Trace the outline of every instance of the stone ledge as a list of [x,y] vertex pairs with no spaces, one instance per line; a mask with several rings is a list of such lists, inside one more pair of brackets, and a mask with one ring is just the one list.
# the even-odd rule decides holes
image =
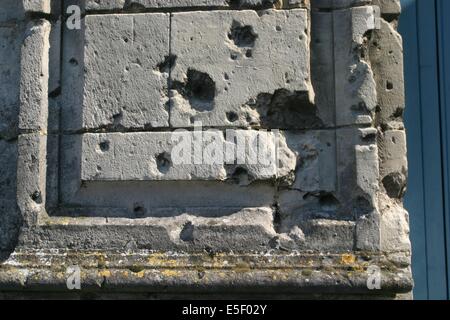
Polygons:
[[[231,253],[206,253],[200,254],[174,253],[164,253],[141,251],[135,253],[119,252],[82,252],[66,250],[32,251],[18,251],[14,253],[0,266],[0,287],[3,292],[44,290],[67,291],[66,282],[66,271],[69,266],[79,266],[81,270],[81,290],[92,291],[106,289],[110,292],[119,291],[126,287],[129,292],[185,293],[212,292],[267,293],[276,288],[277,294],[286,293],[304,294],[309,293],[333,294],[337,292],[344,294],[384,295],[406,293],[412,291],[412,279],[407,265],[388,255],[375,255],[360,253],[356,255],[345,253],[339,254],[297,253],[287,254],[271,252],[240,255]],[[381,290],[372,291],[367,289],[367,268],[374,265],[381,269]],[[401,257],[409,255],[400,253]]]

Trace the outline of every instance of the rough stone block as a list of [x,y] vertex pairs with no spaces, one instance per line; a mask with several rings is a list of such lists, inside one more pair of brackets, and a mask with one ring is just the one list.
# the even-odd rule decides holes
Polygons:
[[320,122],[316,115],[316,107],[310,102],[314,93],[310,84],[308,14],[303,8],[294,10],[267,10],[258,15],[255,11],[220,11],[185,13],[174,13],[172,20],[171,54],[175,64],[171,73],[171,125],[175,127],[192,127],[195,121],[201,121],[204,126],[258,126],[279,128],[292,127],[302,128],[318,126]]
[[22,1],[25,11],[31,12],[50,13],[51,11],[51,0],[21,0],[18,2]]
[[66,36],[64,47],[65,53],[63,60],[63,99],[67,109],[63,118],[63,127],[71,130],[105,128],[111,129],[168,127],[168,90],[169,28],[169,14],[156,14],[87,16],[84,21],[84,31],[65,30]]
[[46,154],[47,138],[39,133],[32,133],[19,135],[18,142],[17,177],[17,204],[21,214],[25,226],[36,225],[40,215],[45,209],[46,187],[45,183],[46,173]]
[[49,71],[49,50],[50,46],[49,39],[51,24],[45,20],[31,21],[27,26],[21,52],[21,70],[20,93],[20,101],[19,130],[46,131],[48,116],[48,93]]
[[380,29],[375,31],[370,39],[369,52],[375,79],[377,86],[379,113],[377,119],[378,124],[384,128],[390,127],[392,122],[400,122],[403,116],[405,99],[405,92],[403,74],[403,50],[401,37],[391,24],[382,20]]
[[[282,178],[294,170],[296,166],[295,156],[287,147],[283,137],[270,132],[246,131],[248,130],[228,131],[225,135],[220,131],[194,132],[187,131],[172,133],[135,133],[85,134],[83,138],[81,172],[81,181],[134,181],[157,180],[213,180],[244,179],[248,180],[247,184],[252,181]],[[285,151],[277,155],[279,148]],[[282,168],[278,163],[284,164]]]
[[406,189],[408,165],[407,163],[406,135],[404,131],[400,130],[391,130],[383,133],[382,134],[379,139],[380,151],[380,170],[381,182],[387,194],[392,198],[396,198],[400,199],[404,196]]
[[397,203],[394,203],[386,198],[382,198],[381,205],[381,223],[380,227],[381,233],[381,249],[387,252],[394,251],[401,251],[408,252],[412,246],[409,238],[410,233],[409,224],[409,215],[403,207]]
[[[377,91],[372,69],[370,67],[370,62],[364,60],[364,52],[367,40],[365,35],[372,30],[379,28],[379,12],[376,7],[368,6],[363,6],[344,10],[338,10],[331,13],[334,17],[334,33],[335,71],[334,75],[335,79],[336,101],[336,125],[340,126],[354,124],[371,124],[373,120],[373,114],[377,105]],[[354,55],[349,53],[354,51]]]

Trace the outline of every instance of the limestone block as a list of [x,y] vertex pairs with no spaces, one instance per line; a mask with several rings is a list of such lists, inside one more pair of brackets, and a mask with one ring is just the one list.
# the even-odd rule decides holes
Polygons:
[[367,6],[353,8],[346,10],[337,10],[332,12],[334,19],[334,34],[335,40],[334,44],[335,60],[336,120],[336,125],[339,126],[353,124],[371,124],[373,120],[373,114],[374,110],[377,105],[377,95],[376,86],[372,71],[369,63],[362,58],[366,40],[366,34],[370,31],[379,28],[379,12],[376,7]]
[[379,139],[380,151],[380,173],[382,185],[387,193],[391,198],[402,198],[406,190],[407,175],[408,167],[407,160],[406,135],[404,131],[400,130],[390,130],[383,133],[382,134]]
[[[83,138],[81,172],[81,181],[134,181],[157,180],[218,180],[237,179],[243,184],[258,180],[267,180],[281,178],[295,170],[296,163],[294,154],[287,149],[284,138],[271,132],[264,132],[241,130],[226,132],[226,136],[219,130],[200,132],[190,131],[155,133],[133,133],[85,134]],[[284,152],[277,155],[279,149],[283,148]],[[279,168],[279,162],[285,166]]]
[[39,133],[21,134],[18,140],[17,180],[17,203],[25,226],[29,226],[37,223],[40,214],[45,210],[46,188],[45,182],[46,172],[46,154],[47,138]]
[[405,209],[397,203],[394,203],[387,198],[381,198],[381,224],[380,228],[381,232],[381,249],[387,251],[406,251],[410,250],[411,245],[409,237],[410,233],[409,224],[409,216]]
[[371,38],[369,48],[369,53],[375,80],[377,84],[379,111],[377,122],[384,128],[388,127],[390,122],[398,121],[402,119],[405,106],[405,92],[403,74],[403,51],[401,38],[397,31],[387,22],[382,20],[380,29],[375,31]]
[[78,130],[82,128],[107,128],[111,129],[130,128],[151,128],[168,126],[168,76],[167,61],[169,54],[169,14],[153,14],[127,15],[111,15],[87,16],[84,20],[84,31],[66,30],[67,38],[64,43],[63,72],[63,97],[66,110],[62,125],[68,130]]
[[21,70],[20,93],[20,103],[19,126],[20,130],[46,131],[48,115],[48,93],[49,71],[49,37],[51,25],[47,20],[38,20],[36,21],[31,21],[27,26],[21,52]]
[[295,173],[295,182],[289,187],[306,192],[331,192],[336,190],[336,134],[332,131],[324,131],[318,130],[299,133],[297,132],[286,132],[285,134],[288,147],[294,152],[297,157]]
[[[109,221],[104,218],[79,219],[66,217],[47,219],[36,230],[24,230],[23,235],[20,240],[32,248],[46,248],[83,247],[89,251],[98,248],[114,250],[132,249],[136,250],[149,248],[160,251],[176,250],[180,252],[187,251],[202,251],[209,248],[220,251],[233,250],[240,252],[247,252],[251,250],[263,250],[268,248],[270,239],[276,234],[271,224],[273,213],[271,208],[248,208],[234,212],[224,217],[200,217],[195,214],[183,214],[173,217],[157,217],[130,219],[117,218]],[[40,243],[34,241],[39,238],[45,240]]]
[[300,128],[319,126],[321,122],[316,115],[316,108],[311,102],[313,92],[310,84],[308,14],[303,8],[292,10],[267,10],[258,15],[255,11],[216,11],[188,13],[174,13],[172,20],[172,30],[171,53],[175,63],[171,75],[171,125],[175,127],[191,127],[195,121],[201,121],[204,126],[259,126],[277,128],[289,127]]
[[21,0],[23,3],[23,8],[26,10],[24,11],[33,12],[50,13],[51,11],[51,0]]

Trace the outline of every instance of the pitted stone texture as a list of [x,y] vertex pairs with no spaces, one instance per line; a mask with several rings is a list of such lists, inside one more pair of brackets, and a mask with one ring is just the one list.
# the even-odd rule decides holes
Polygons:
[[138,133],[84,134],[83,139],[81,173],[81,180],[88,181],[134,181],[157,180],[218,180],[239,179],[242,184],[247,184],[255,180],[267,180],[281,178],[295,170],[296,164],[294,153],[289,150],[283,137],[274,133],[242,130],[222,132],[217,130],[208,131],[186,131],[171,133]]
[[306,192],[331,192],[336,190],[336,135],[334,131],[319,130],[315,131],[296,132],[294,131],[285,132],[287,147],[294,152],[297,158],[295,172],[295,180],[290,188]]
[[[51,5],[52,0],[19,0],[23,2],[23,6],[26,11],[33,12],[50,13],[52,4]],[[59,2],[57,1],[52,1],[55,2]]]
[[369,52],[372,67],[375,74],[375,79],[377,84],[378,102],[380,109],[377,119],[378,124],[384,128],[388,127],[390,122],[401,121],[403,116],[405,105],[405,92],[403,74],[403,53],[401,36],[398,33],[388,22],[382,20],[381,25],[381,29],[377,30],[373,33],[370,41]]
[[310,82],[308,32],[308,18],[307,11],[303,9],[293,10],[267,10],[258,15],[255,11],[221,11],[186,13],[174,13],[172,20],[172,36],[171,53],[176,59],[171,75],[172,88],[171,125],[175,127],[192,126],[195,121],[200,121],[206,126],[258,126],[283,128],[287,126],[302,127],[318,125],[320,121],[315,117],[316,109],[310,102],[313,94]]
[[[169,14],[139,14],[137,15],[110,15],[86,16],[84,23],[84,31],[66,31],[64,65],[63,94],[66,111],[63,117],[63,125],[66,130],[78,130],[82,128],[106,128],[110,129],[168,127],[168,112],[167,108],[168,96],[167,86],[169,73],[162,66],[169,55]],[[82,115],[79,111],[82,102]],[[84,39],[79,38],[84,34]]]
[[17,26],[6,27],[0,26],[0,139],[9,139],[14,138],[17,134],[17,130],[19,107],[20,69],[20,51],[21,29]]
[[17,179],[17,204],[24,222],[24,226],[35,225],[39,216],[45,209],[46,187],[45,182],[47,162],[46,164],[47,138],[39,133],[32,133],[30,134],[23,134],[19,136],[18,141]]
[[364,6],[347,9],[340,9],[329,11],[312,11],[312,41],[311,45],[312,79],[316,96],[315,100],[320,118],[326,126],[368,125],[372,124],[375,109],[377,105],[377,92],[373,72],[366,56],[367,36],[373,30],[379,28],[379,11],[377,7],[371,6]]
[[379,28],[379,12],[376,7],[370,6],[365,6],[342,10],[333,11],[334,31],[335,76],[336,108],[336,126],[355,124],[371,124],[373,120],[373,114],[374,110],[377,105],[377,94],[375,80],[369,63],[363,59],[364,47],[367,41],[366,34],[372,30]]
[[85,250],[102,248],[102,250],[114,249],[118,250],[127,249],[147,249],[161,251],[168,251],[201,252],[209,249],[220,252],[231,251],[246,252],[268,250],[270,241],[276,234],[272,226],[273,214],[272,208],[247,208],[230,213],[225,216],[215,217],[202,217],[195,213],[191,214],[185,213],[175,217],[168,217],[129,219],[118,218],[110,220],[103,218],[80,219],[63,217],[43,218],[39,227],[34,230],[23,230],[19,245],[42,249],[43,248],[70,248]]
[[411,248],[411,243],[409,237],[410,233],[409,224],[409,216],[407,211],[398,203],[394,203],[384,196],[380,199],[381,221],[380,227],[381,235],[381,249],[387,251],[402,251],[409,252]]
[[405,131],[399,130],[389,130],[381,134],[379,138],[380,160],[380,175],[382,184],[387,194],[392,198],[400,199],[404,196],[406,189],[408,165],[407,160],[406,136]]
[[[82,144],[82,135],[62,136],[61,143],[61,156],[60,175],[65,178],[59,181],[59,197],[62,204],[61,208],[51,208],[52,215],[118,217],[125,217],[129,218],[147,216],[152,217],[181,215],[184,209],[195,215],[216,216],[222,216],[240,208],[271,206],[275,195],[275,187],[268,183],[255,183],[247,187],[241,186],[241,180],[245,182],[246,175],[242,174],[227,182],[213,181],[189,181],[185,180],[169,181],[165,180],[155,181],[150,180],[142,181],[89,181],[81,182]],[[156,158],[152,153],[151,159]]]
[[48,94],[49,72],[49,50],[50,46],[49,39],[51,24],[45,20],[39,20],[28,23],[21,51],[21,70],[20,93],[20,102],[19,129],[24,130],[41,131],[45,132],[47,127],[48,113]]

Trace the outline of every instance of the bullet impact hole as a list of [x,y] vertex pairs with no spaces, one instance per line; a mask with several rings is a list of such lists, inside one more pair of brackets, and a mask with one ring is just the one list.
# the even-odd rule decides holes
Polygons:
[[109,141],[104,141],[99,144],[100,149],[102,152],[106,152],[109,151],[110,147],[110,145]]
[[157,155],[156,159],[157,167],[160,172],[164,174],[168,172],[170,168],[171,164],[171,159],[170,154],[166,153],[168,152],[164,152],[158,155]]
[[229,122],[234,122],[238,120],[239,118],[238,114],[235,112],[231,111],[226,113],[226,116]]
[[257,38],[257,34],[253,31],[253,27],[248,25],[243,25],[237,21],[233,21],[228,37],[237,47],[242,48],[253,47]]

